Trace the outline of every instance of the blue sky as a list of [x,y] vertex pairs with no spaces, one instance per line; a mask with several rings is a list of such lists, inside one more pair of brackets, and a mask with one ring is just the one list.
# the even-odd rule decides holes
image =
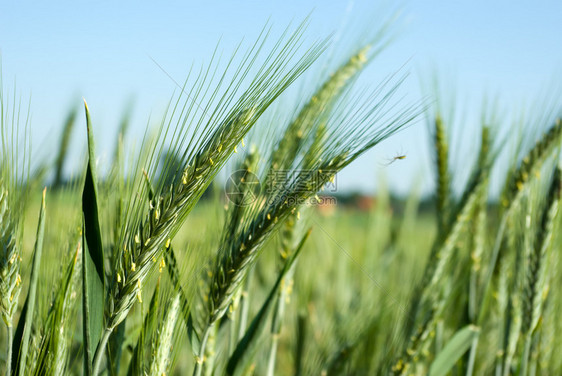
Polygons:
[[[21,95],[33,97],[31,106],[34,149],[57,144],[61,125],[70,107],[80,105],[81,96],[87,99],[94,118],[100,153],[109,153],[120,117],[128,101],[134,99],[133,134],[141,135],[150,114],[158,114],[173,92],[175,86],[148,57],[151,56],[179,81],[184,79],[191,64],[208,61],[219,39],[226,54],[243,38],[254,40],[268,19],[279,32],[291,21],[299,21],[311,12],[311,22],[306,34],[311,41],[335,31],[336,38],[359,32],[394,10],[401,9],[400,16],[394,28],[399,36],[370,68],[363,78],[375,85],[381,74],[389,74],[406,63],[411,74],[404,87],[411,102],[422,96],[420,81],[427,83],[435,74],[446,88],[445,93],[456,93],[468,115],[466,124],[473,124],[479,120],[479,106],[485,96],[499,98],[502,110],[511,114],[520,112],[546,90],[560,82],[562,61],[562,37],[559,31],[562,1],[405,1],[398,7],[391,2],[313,1],[109,2],[5,2],[0,5],[0,47],[5,85],[12,87],[14,79]],[[407,192],[415,182],[427,190],[432,184],[427,126],[421,121],[366,155],[339,176],[338,183],[343,188],[373,189],[381,174],[386,175],[392,186],[402,192]],[[84,144],[84,133],[76,131],[73,137],[74,153],[79,153]],[[387,167],[381,166],[389,157],[404,152],[408,157]]]

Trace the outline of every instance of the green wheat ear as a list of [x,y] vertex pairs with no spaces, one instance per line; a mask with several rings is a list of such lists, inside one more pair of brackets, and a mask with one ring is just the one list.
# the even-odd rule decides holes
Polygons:
[[27,118],[20,116],[26,111],[17,100],[15,90],[12,98],[4,94],[1,67],[0,63],[0,198],[0,314],[7,328],[8,350],[6,365],[7,374],[11,373],[12,365],[13,320],[17,310],[22,283],[20,272],[22,252],[21,248],[26,194],[29,172],[29,157],[30,149],[29,126],[29,109]]
[[546,159],[551,155],[552,151],[559,147],[562,134],[562,121],[558,118],[555,123],[536,143],[533,147],[522,160],[518,168],[513,173],[509,179],[509,189],[504,198],[502,204],[507,207],[511,206],[528,184],[527,183],[532,179],[534,174],[538,174],[538,171]]
[[372,46],[365,46],[354,55],[350,57],[348,61],[333,72],[330,76],[312,96],[299,112],[295,118],[286,129],[284,134],[277,147],[272,154],[271,159],[271,168],[277,170],[284,170],[290,168],[300,150],[305,139],[311,130],[315,127],[317,122],[328,114],[333,107],[336,101],[364,68],[368,61],[368,53]]
[[21,278],[19,273],[21,260],[21,253],[17,238],[18,225],[13,217],[13,212],[9,206],[9,202],[8,191],[0,181],[0,217],[1,221],[0,236],[0,245],[2,253],[0,276],[0,303],[2,318],[7,326],[11,327],[17,304],[20,291]]
[[[174,236],[185,219],[212,180],[264,111],[318,56],[323,49],[323,44],[316,45],[294,64],[289,64],[296,53],[303,25],[294,34],[281,40],[258,75],[250,83],[249,87],[238,99],[234,99],[236,92],[251,68],[260,51],[256,46],[246,55],[229,88],[222,96],[218,105],[210,114],[202,114],[195,124],[190,140],[183,151],[178,150],[171,154],[179,156],[184,164],[183,169],[171,185],[157,184],[153,199],[149,199],[146,189],[140,188],[130,199],[131,205],[128,211],[128,223],[122,228],[121,243],[116,246],[116,265],[111,288],[108,327],[113,328],[123,321],[135,302],[141,298],[144,281],[153,268],[153,259],[159,259],[163,248]],[[182,145],[190,133],[184,127],[188,117],[175,118],[172,112],[170,121],[177,121],[176,125],[170,125],[171,130],[164,130],[175,134],[177,138],[172,144]],[[220,97],[220,87],[211,87],[204,88]],[[156,160],[160,145],[156,145],[153,153]],[[199,98],[187,98],[185,106]],[[210,83],[200,82],[196,85],[213,85]]]
[[[308,101],[300,113],[306,113],[305,117],[316,116],[306,120],[307,134],[314,136],[314,132],[309,132],[321,119],[325,122],[327,130],[319,130],[317,140],[305,140],[314,147],[305,151],[301,159],[295,159],[296,154],[289,152],[287,158],[281,161],[277,160],[277,151],[272,154],[269,164],[272,170],[284,166],[290,167],[290,173],[298,172],[294,180],[276,187],[273,192],[261,195],[252,207],[244,213],[244,225],[239,227],[233,241],[227,244],[221,243],[209,274],[208,293],[204,298],[207,308],[199,358],[203,360],[204,348],[207,340],[214,331],[217,323],[224,316],[250,270],[254,266],[263,246],[273,233],[292,215],[298,216],[297,207],[317,192],[340,171],[365,152],[407,125],[420,113],[418,108],[410,107],[403,111],[393,112],[389,104],[404,78],[396,80],[392,77],[368,94],[353,98],[350,93],[350,88],[342,89],[350,78],[348,66],[344,64],[342,77],[336,73],[327,80],[328,84],[323,86],[332,88],[321,94],[326,103],[318,110],[312,112],[308,109],[314,106],[320,99]],[[283,137],[292,147],[286,150],[300,150],[294,143],[300,143],[300,133],[288,130]],[[200,375],[205,365],[198,364],[194,375]],[[287,126],[289,130],[293,129],[294,122]],[[338,80],[337,85],[331,86],[333,80]],[[343,85],[341,77],[345,78]]]
[[525,255],[526,259],[522,292],[522,313],[521,334],[525,342],[521,363],[521,371],[524,376],[527,372],[531,356],[530,352],[534,333],[537,328],[543,309],[545,296],[544,295],[547,279],[548,265],[555,225],[558,214],[561,189],[561,175],[559,167],[555,169],[540,216],[535,215],[539,222],[534,234],[530,233],[526,234],[530,241],[530,246]]
[[26,370],[27,373],[44,371],[47,374],[65,374],[68,370],[69,365],[68,362],[71,355],[71,347],[76,321],[76,314],[78,310],[80,293],[82,286],[82,254],[83,250],[81,242],[79,240],[73,253],[70,254],[70,259],[64,270],[59,286],[55,292],[52,300],[48,302],[50,309],[47,315],[42,335],[39,342],[39,346],[35,370],[31,369]]
[[434,146],[436,159],[437,181],[437,188],[436,199],[437,207],[438,229],[440,236],[446,232],[449,220],[450,202],[450,186],[448,142],[444,124],[441,116],[437,115],[434,122],[435,123]]
[[174,337],[178,335],[175,332],[177,326],[177,322],[180,316],[181,310],[180,306],[181,302],[180,295],[176,293],[170,300],[164,317],[157,333],[158,334],[154,348],[149,374],[155,376],[165,375],[170,373],[170,367],[172,358]]

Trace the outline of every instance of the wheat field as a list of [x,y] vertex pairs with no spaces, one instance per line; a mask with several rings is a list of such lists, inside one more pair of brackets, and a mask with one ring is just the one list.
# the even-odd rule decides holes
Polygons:
[[[54,163],[36,164],[30,142],[32,108],[9,86],[1,81],[0,244],[0,309],[5,328],[0,332],[1,366],[6,375],[329,375],[553,375],[562,372],[562,342],[555,336],[562,323],[557,317],[562,303],[559,257],[561,248],[559,207],[562,178],[559,161],[562,133],[559,111],[526,120],[522,135],[502,132],[497,121],[483,114],[474,145],[477,154],[466,156],[463,170],[471,172],[460,188],[453,186],[459,169],[452,161],[453,127],[446,115],[448,109],[430,98],[409,103],[400,99],[400,88],[407,76],[407,68],[393,67],[385,80],[363,88],[362,70],[376,63],[388,41],[379,35],[335,60],[331,71],[313,70],[333,42],[328,38],[305,44],[305,22],[276,37],[265,31],[255,42],[237,50],[222,71],[211,63],[201,74],[193,73],[170,100],[166,112],[133,147],[126,137],[130,119],[125,115],[116,140],[96,139],[95,108],[88,108],[87,100],[62,124],[60,144],[51,151]],[[413,186],[409,197],[398,198],[382,184],[370,206],[319,203],[332,197],[328,191],[338,173],[367,152],[405,128],[425,122],[432,144],[435,193],[423,198]],[[87,127],[74,129],[88,142],[81,169],[69,178],[62,171],[68,157],[69,135],[82,116]],[[312,90],[291,107],[283,97],[303,78]],[[95,151],[99,142],[113,145],[112,159],[101,167]],[[505,164],[507,142],[515,146]],[[389,163],[399,163],[405,156],[397,155]],[[274,38],[271,50],[263,41]],[[223,176],[233,172],[227,185]]]

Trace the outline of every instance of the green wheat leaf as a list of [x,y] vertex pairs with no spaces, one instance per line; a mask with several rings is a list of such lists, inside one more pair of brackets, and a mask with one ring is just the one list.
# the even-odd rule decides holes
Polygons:
[[88,106],[84,100],[87,126],[89,160],[86,171],[86,176],[82,198],[83,220],[83,242],[84,246],[83,259],[84,266],[83,271],[83,325],[85,344],[85,354],[86,374],[90,375],[93,358],[96,348],[100,339],[103,326],[104,303],[104,258],[98,214],[94,143]]
[[472,343],[479,335],[479,328],[472,325],[469,325],[458,331],[445,346],[441,352],[436,357],[430,367],[429,376],[444,376],[453,368],[456,363],[466,352],[470,347]]

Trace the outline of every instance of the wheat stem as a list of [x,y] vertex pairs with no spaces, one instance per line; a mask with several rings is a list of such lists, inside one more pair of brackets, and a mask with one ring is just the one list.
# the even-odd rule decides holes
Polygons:
[[469,356],[467,369],[466,376],[469,376],[473,375],[474,371],[474,366],[476,357],[476,353],[478,344],[478,336],[473,339],[473,341],[471,345]]
[[13,342],[13,327],[8,325],[7,330],[7,349],[6,370],[6,375],[11,375],[12,352]]
[[267,372],[267,376],[274,376],[275,372],[275,368],[277,349],[278,345],[279,335],[275,333],[272,337],[272,341],[269,356]]
[[196,360],[195,368],[193,374],[193,376],[201,376],[204,366],[205,356],[205,352],[207,343],[210,333],[213,328],[213,325],[208,325],[206,328],[201,341],[200,349],[199,354]]
[[520,370],[520,376],[525,376],[527,375],[528,363],[530,352],[531,345],[532,343],[531,336],[527,336],[525,340],[524,349],[522,355]]
[[250,268],[247,275],[242,289],[240,303],[240,311],[238,333],[237,341],[241,340],[246,332],[249,312],[250,302],[249,295],[250,285],[254,272],[254,268]]
[[94,357],[93,363],[92,374],[93,376],[97,376],[100,372],[100,368],[104,352],[105,352],[105,348],[110,337],[112,333],[112,329],[107,327],[104,331],[96,350]]

